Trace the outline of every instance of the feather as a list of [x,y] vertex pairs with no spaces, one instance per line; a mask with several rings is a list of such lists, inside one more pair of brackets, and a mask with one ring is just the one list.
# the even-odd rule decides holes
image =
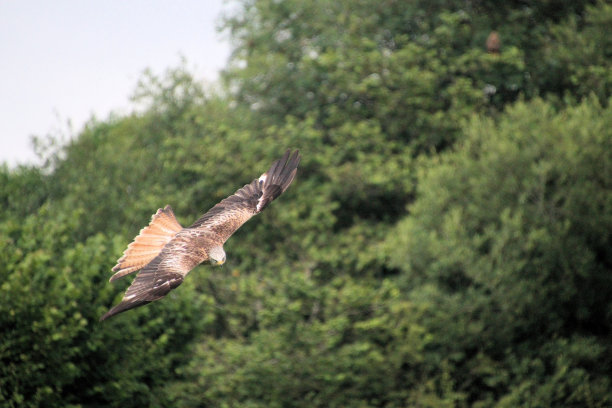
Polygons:
[[158,255],[162,249],[182,228],[176,219],[171,207],[168,204],[164,209],[160,209],[153,215],[150,223],[147,227],[143,228],[133,242],[129,244],[123,255],[112,269],[115,273],[110,279],[110,283],[126,275],[134,272],[144,267]]

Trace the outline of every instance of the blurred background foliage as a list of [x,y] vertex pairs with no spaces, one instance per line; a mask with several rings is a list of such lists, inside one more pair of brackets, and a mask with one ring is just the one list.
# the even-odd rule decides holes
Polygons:
[[[133,95],[142,109],[130,115],[91,121],[75,138],[63,144],[50,140],[42,166],[0,167],[0,405],[10,407],[166,406],[323,407],[473,407],[558,406],[603,407],[612,405],[612,93],[612,4],[608,1],[494,1],[246,0],[223,22],[235,49],[218,92],[203,88],[182,65],[159,75],[144,73]],[[280,200],[242,228],[226,245],[228,260],[223,268],[198,267],[168,298],[99,324],[98,317],[121,297],[129,282],[109,285],[110,267],[157,208],[171,203],[183,226],[258,175],[288,147],[299,148],[304,156],[296,181]],[[502,40],[500,53],[488,53],[484,41],[494,29]]]

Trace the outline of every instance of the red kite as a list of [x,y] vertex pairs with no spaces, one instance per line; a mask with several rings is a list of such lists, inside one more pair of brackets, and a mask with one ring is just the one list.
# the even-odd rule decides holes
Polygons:
[[185,229],[178,223],[170,206],[158,210],[152,217],[150,224],[144,228],[128,247],[113,269],[116,273],[110,278],[110,282],[127,275],[140,270],[120,303],[103,315],[100,320],[104,320],[114,315],[149,303],[162,298],[182,283],[186,275],[200,263],[207,262],[218,266],[225,262],[226,256],[223,245],[236,230],[253,216],[261,211],[288,188],[295,176],[301,157],[297,149],[292,155],[288,149],[281,159],[274,162],[268,171],[217,204],[190,226]]

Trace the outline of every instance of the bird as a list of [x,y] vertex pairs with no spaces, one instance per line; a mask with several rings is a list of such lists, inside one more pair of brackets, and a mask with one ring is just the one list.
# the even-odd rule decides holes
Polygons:
[[289,148],[280,159],[274,162],[266,172],[218,203],[188,227],[182,227],[176,218],[170,205],[156,211],[148,226],[142,229],[125,251],[112,269],[114,275],[110,278],[110,282],[139,271],[120,302],[101,317],[100,321],[134,308],[142,306],[162,298],[182,283],[188,273],[201,263],[209,263],[213,265],[221,265],[227,260],[223,245],[227,239],[249,219],[263,210],[286,190],[294,180],[301,157],[298,150],[292,153]]
[[488,53],[493,54],[499,54],[500,52],[501,46],[501,42],[500,37],[497,31],[492,31],[489,35],[486,40],[486,48]]

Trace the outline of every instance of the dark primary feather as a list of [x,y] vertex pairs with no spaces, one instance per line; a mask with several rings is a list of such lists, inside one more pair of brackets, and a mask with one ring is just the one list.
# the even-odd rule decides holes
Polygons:
[[162,264],[163,260],[167,257],[167,253],[162,252],[141,271],[138,274],[124,295],[123,300],[101,317],[101,321],[121,312],[150,303],[163,297],[173,289],[179,286],[184,281],[184,275],[180,273],[170,270]]
[[[142,292],[135,294],[133,298],[129,298],[127,293],[119,304],[111,309],[99,319],[102,321],[116,314],[141,306],[145,305],[151,302],[162,298],[172,290],[180,285],[184,279],[183,275],[176,273],[167,273],[155,278],[155,282],[150,283],[151,287],[143,288]],[[144,270],[137,275],[133,283],[150,280],[145,276],[155,274],[155,271],[148,271]]]

